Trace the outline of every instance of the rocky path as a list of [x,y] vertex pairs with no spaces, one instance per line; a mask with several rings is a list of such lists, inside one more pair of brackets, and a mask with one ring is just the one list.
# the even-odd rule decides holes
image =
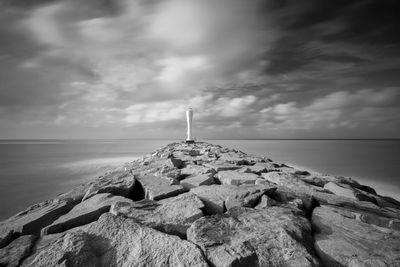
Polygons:
[[362,185],[350,178],[325,175],[292,168],[263,157],[249,155],[243,152],[203,142],[188,144],[183,142],[170,144],[140,159],[110,171],[90,183],[82,185],[53,199],[35,205],[0,223],[0,266],[372,266],[400,266],[400,203],[391,198],[378,195],[373,188]]

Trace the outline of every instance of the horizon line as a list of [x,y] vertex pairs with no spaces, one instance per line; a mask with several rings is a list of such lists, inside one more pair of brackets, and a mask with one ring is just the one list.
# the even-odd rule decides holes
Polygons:
[[[18,138],[12,139],[4,138],[0,138],[0,141],[90,141],[113,140],[170,140],[180,140],[176,138],[30,138],[32,139],[24,138]],[[249,140],[249,141],[253,140],[257,141],[268,140],[324,140],[330,141],[328,140],[355,140],[353,141],[360,140],[364,140],[368,141],[369,140],[373,141],[388,140],[388,141],[393,140],[393,141],[400,140],[400,138],[206,138],[202,139],[198,139],[194,141],[222,140]],[[181,141],[185,141],[183,138]]]

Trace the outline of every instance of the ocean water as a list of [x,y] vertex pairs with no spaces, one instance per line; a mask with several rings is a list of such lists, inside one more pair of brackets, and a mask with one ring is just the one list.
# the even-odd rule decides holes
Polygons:
[[[3,140],[0,144],[0,221],[33,204],[56,196],[80,184],[96,178],[109,168],[117,166],[153,151],[176,140],[41,140],[7,141]],[[245,152],[269,157],[275,161],[306,169],[325,173],[352,177],[364,184],[373,186],[379,193],[400,199],[400,179],[398,171],[400,156],[400,141],[391,140],[248,140],[208,140],[208,142],[241,150]]]

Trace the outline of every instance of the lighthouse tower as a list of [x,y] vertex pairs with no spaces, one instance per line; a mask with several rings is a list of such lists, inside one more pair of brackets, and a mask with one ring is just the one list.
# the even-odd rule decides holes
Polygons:
[[187,134],[186,143],[194,143],[193,137],[192,134],[192,128],[193,112],[192,108],[190,108],[186,111],[187,127]]

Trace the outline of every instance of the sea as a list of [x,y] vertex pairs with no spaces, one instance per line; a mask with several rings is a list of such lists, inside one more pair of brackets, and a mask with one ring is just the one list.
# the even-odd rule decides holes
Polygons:
[[[127,140],[0,140],[0,221],[38,202],[52,198],[80,184],[85,183],[96,178],[106,170],[115,167],[149,153],[167,144],[178,140],[148,140],[131,139]],[[326,174],[339,175],[353,178],[363,184],[372,186],[380,194],[390,196],[400,201],[400,179],[399,175],[400,161],[400,140],[204,140],[207,142],[237,149],[250,154],[265,156],[277,162],[284,163],[306,170],[317,171]]]

